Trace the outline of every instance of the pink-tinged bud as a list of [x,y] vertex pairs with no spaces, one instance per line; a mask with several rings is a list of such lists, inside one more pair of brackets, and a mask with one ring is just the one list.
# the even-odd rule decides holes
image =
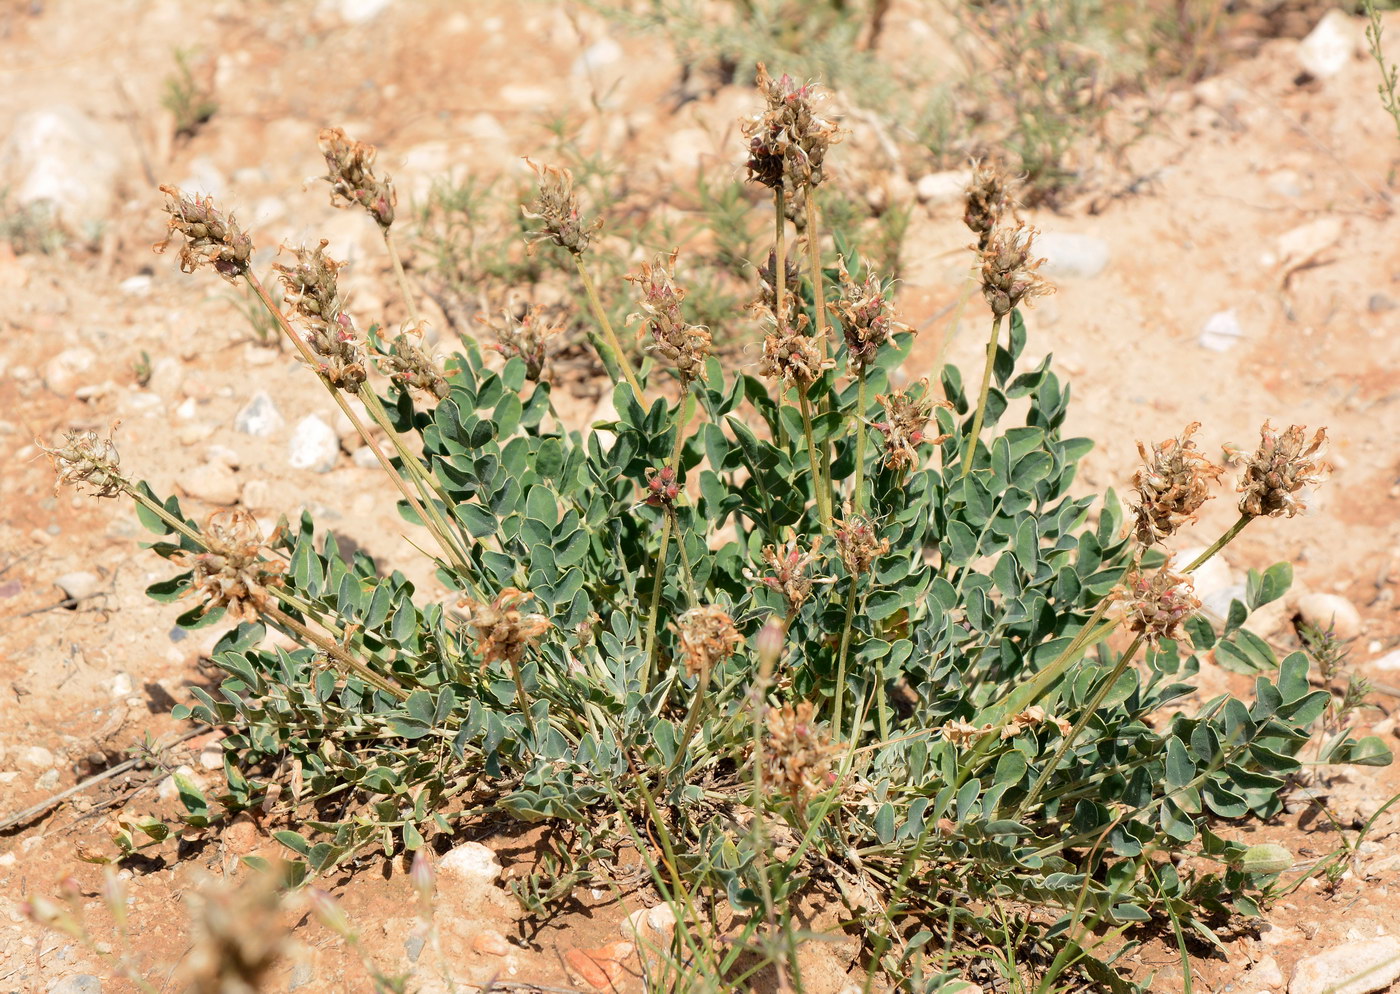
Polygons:
[[127,920],[127,889],[124,881],[120,880],[112,869],[108,868],[104,876],[103,899],[109,913],[119,928],[124,928]]
[[320,923],[343,938],[353,937],[353,930],[348,918],[331,895],[317,887],[308,890],[307,899],[313,914]]
[[783,625],[775,619],[769,619],[756,635],[755,646],[762,667],[765,672],[773,671],[782,656],[785,643],[785,634]]
[[435,884],[435,872],[430,859],[425,850],[420,849],[415,853],[411,866],[409,876],[410,882],[421,900],[426,902],[431,899]]

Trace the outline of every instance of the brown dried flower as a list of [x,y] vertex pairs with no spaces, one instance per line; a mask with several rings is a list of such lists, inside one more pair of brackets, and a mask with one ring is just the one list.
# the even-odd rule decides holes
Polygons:
[[192,901],[192,944],[186,960],[184,989],[193,994],[251,994],[269,987],[273,971],[279,968],[295,945],[283,923],[282,875],[270,869],[237,886],[214,880],[198,890]]
[[534,595],[512,587],[502,590],[492,603],[485,604],[465,599],[458,604],[470,610],[469,624],[474,630],[483,671],[491,662],[502,661],[515,665],[519,663],[528,649],[534,646],[538,638],[551,627],[551,622],[542,614],[521,612],[519,604],[532,599]]
[[[777,312],[776,294],[777,276],[776,252],[770,249],[766,263],[758,268],[759,285],[759,298],[754,307],[759,310],[772,314]],[[795,324],[799,319],[800,298],[791,290],[798,285],[800,278],[800,269],[792,257],[788,256],[785,260],[784,269],[784,308],[788,323]]]
[[933,401],[928,393],[928,382],[926,378],[919,381],[922,390],[918,397],[911,397],[906,390],[895,389],[887,396],[878,396],[877,400],[885,407],[885,420],[873,423],[873,427],[885,435],[885,467],[895,469],[915,465],[919,462],[918,446],[922,444],[940,444],[952,436],[945,434],[932,434],[926,431],[936,407],[952,408],[952,404],[946,401]]
[[844,259],[838,258],[840,286],[840,297],[827,305],[843,330],[851,366],[858,371],[866,369],[874,360],[880,348],[896,330],[905,330],[906,326],[892,320],[893,307],[888,295],[888,289],[868,267],[865,281],[858,283],[851,278]]
[[378,178],[372,166],[378,150],[373,145],[349,139],[341,128],[325,128],[318,134],[318,141],[329,171],[324,179],[331,184],[331,204],[338,207],[360,206],[384,229],[390,228],[395,218],[396,193],[389,177]]
[[640,272],[628,275],[625,279],[636,284],[641,292],[639,303],[642,311],[628,316],[629,323],[639,319],[645,322],[652,339],[645,350],[656,355],[674,372],[684,385],[704,376],[705,361],[712,352],[712,340],[709,331],[703,327],[686,323],[682,315],[681,303],[686,295],[686,289],[675,286],[673,273],[678,253],[675,249],[668,258],[658,255],[654,263],[643,263]]
[[295,266],[273,265],[286,289],[285,301],[292,306],[293,316],[306,331],[306,344],[321,361],[317,363],[317,370],[338,388],[354,393],[367,377],[366,356],[357,341],[353,320],[343,310],[338,291],[337,274],[342,265],[324,253],[328,242],[323,239],[314,250],[302,246],[293,250],[297,260]]
[[845,509],[846,518],[836,523],[835,538],[839,554],[849,573],[853,576],[860,576],[869,572],[875,560],[889,551],[890,543],[888,539],[880,539],[869,521],[861,516],[852,514],[848,505]]
[[1135,510],[1137,539],[1145,545],[1150,545],[1176,533],[1184,524],[1195,521],[1199,508],[1210,498],[1209,487],[1224,472],[1222,467],[1213,464],[1198,451],[1191,437],[1201,427],[1199,422],[1193,422],[1178,436],[1153,445],[1150,455],[1142,443],[1137,444],[1144,466],[1134,474],[1132,482],[1137,495]]
[[666,507],[674,507],[683,484],[674,469],[668,466],[650,473],[646,489],[646,496],[643,502],[649,506]]
[[1237,489],[1243,494],[1239,503],[1240,513],[1255,516],[1294,516],[1307,507],[1296,494],[1303,488],[1318,484],[1328,467],[1314,458],[1326,442],[1325,428],[1318,429],[1311,439],[1307,439],[1305,426],[1292,425],[1280,436],[1267,420],[1262,427],[1260,445],[1247,463]]
[[768,739],[764,746],[768,781],[795,803],[804,806],[820,794],[836,784],[835,760],[842,750],[841,745],[832,743],[828,734],[814,723],[814,705],[809,701],[802,701],[795,706],[786,703],[781,709],[769,707],[766,716]]
[[[827,149],[843,138],[843,132],[835,123],[817,114],[817,104],[825,96],[817,94],[813,85],[799,85],[786,74],[774,80],[761,62],[757,68],[757,85],[767,104],[765,112],[743,120],[741,127],[748,142],[750,178],[773,189],[801,190],[819,185],[824,177],[823,164]],[[789,216],[802,227],[802,206],[794,199]]]
[[203,265],[208,265],[230,283],[247,274],[253,249],[251,238],[239,228],[231,214],[226,217],[214,207],[211,198],[195,196],[192,200],[174,186],[161,186],[160,191],[166,194],[167,200],[163,208],[170,216],[166,238],[154,246],[156,253],[164,252],[177,233],[184,238],[180,248],[179,261],[181,272],[192,273]]
[[1003,216],[1012,206],[1007,176],[1000,166],[974,163],[973,176],[966,190],[964,222],[978,237],[978,250],[985,250],[993,232],[1001,223]]
[[1048,715],[1042,706],[1033,705],[1012,716],[1007,725],[1003,727],[1000,734],[1002,739],[1012,738],[1026,730],[1035,728],[1046,722],[1053,724],[1062,736],[1068,736],[1072,728],[1071,724],[1062,717]]
[[772,545],[763,547],[761,555],[773,575],[757,577],[751,571],[745,570],[744,575],[750,579],[754,579],[783,596],[787,602],[789,615],[795,615],[811,594],[813,579],[808,574],[808,569],[822,559],[815,549],[804,551],[796,541],[780,547]]
[[681,654],[685,661],[687,676],[700,676],[703,681],[718,666],[732,657],[744,641],[729,614],[717,607],[710,605],[703,605],[691,609],[682,614],[672,629],[679,637]]
[[119,474],[119,455],[112,439],[103,439],[93,430],[65,432],[63,445],[52,449],[38,445],[49,457],[57,474],[55,495],[63,484],[72,484],[81,493],[83,483],[92,488],[88,493],[97,497],[114,497],[122,491],[127,481]]
[[550,241],[578,256],[587,248],[592,235],[603,225],[600,217],[586,224],[582,220],[577,196],[573,186],[572,174],[568,169],[549,165],[539,165],[526,158],[526,162],[538,177],[539,191],[536,200],[528,206],[522,205],[521,212],[525,218],[543,222],[543,229],[527,233],[526,238],[531,246],[540,241]]
[[224,607],[235,618],[253,619],[268,606],[271,596],[268,589],[282,585],[283,563],[259,557],[265,540],[253,516],[244,509],[234,508],[215,512],[207,518],[201,533],[206,552],[181,552],[172,560],[192,571],[190,592],[203,600],[206,611]]
[[1124,618],[1129,628],[1154,645],[1163,640],[1173,639],[1184,620],[1201,607],[1201,603],[1194,595],[1189,578],[1172,572],[1169,561],[1150,576],[1139,570],[1130,571],[1109,597],[1123,603]]
[[449,394],[449,385],[434,359],[422,345],[421,333],[414,337],[400,333],[391,343],[389,353],[383,357],[381,369],[388,367],[387,376],[406,389],[415,389],[438,399],[444,399]]
[[1031,258],[1031,250],[1036,230],[1019,221],[1015,227],[1002,226],[994,230],[982,252],[982,287],[984,296],[996,317],[1005,316],[1022,301],[1051,293],[1055,288],[1035,271],[1044,260]]
[[759,374],[771,377],[780,377],[788,382],[804,387],[818,379],[826,369],[833,368],[836,363],[831,359],[823,359],[820,346],[816,339],[805,334],[806,316],[802,315],[797,326],[781,321],[774,321],[772,329],[765,336],[764,350],[759,365]]
[[965,719],[959,718],[952,722],[946,723],[938,729],[938,734],[945,740],[957,746],[962,746],[970,744],[980,737],[992,731],[993,727],[990,723],[979,728],[973,725]]
[[484,314],[478,316],[476,320],[492,328],[498,343],[486,346],[507,358],[519,357],[526,363],[526,377],[535,383],[545,379],[549,356],[547,349],[548,340],[562,331],[564,326],[554,324],[548,321],[542,308],[533,305],[518,319],[510,309],[502,310],[502,321],[498,324]]

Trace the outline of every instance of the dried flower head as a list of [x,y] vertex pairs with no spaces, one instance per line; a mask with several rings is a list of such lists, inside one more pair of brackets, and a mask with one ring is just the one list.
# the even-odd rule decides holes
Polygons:
[[1130,630],[1141,635],[1149,643],[1154,645],[1163,640],[1174,639],[1181,624],[1202,605],[1195,596],[1189,578],[1172,572],[1169,561],[1150,575],[1138,570],[1131,570],[1109,597],[1123,604],[1124,618]]
[[841,751],[842,746],[831,742],[829,735],[814,723],[814,707],[811,701],[802,701],[795,706],[786,703],[781,709],[770,707],[766,715],[768,739],[765,745],[766,773],[768,781],[796,804],[804,806],[837,783],[835,762]]
[[102,438],[93,430],[65,431],[63,444],[57,448],[40,447],[49,457],[56,473],[55,495],[63,484],[73,484],[81,493],[84,484],[91,488],[88,492],[96,497],[113,497],[122,491],[127,481],[119,474],[119,455],[112,439]]
[[253,619],[268,606],[271,599],[270,589],[282,585],[283,563],[259,557],[265,541],[253,516],[244,509],[234,508],[215,512],[207,518],[201,533],[206,552],[182,552],[172,560],[192,571],[189,592],[203,600],[207,612],[223,606],[235,618]]
[[838,552],[849,573],[853,576],[860,576],[869,572],[875,560],[890,550],[890,540],[879,538],[868,520],[858,515],[853,515],[847,505],[844,519],[836,523],[835,536]]
[[386,371],[389,378],[405,389],[413,389],[438,399],[444,399],[449,394],[449,385],[437,363],[429,352],[423,347],[421,333],[417,332],[412,336],[403,332],[394,338],[388,353],[381,359],[381,369]]
[[1191,437],[1200,427],[1200,422],[1193,422],[1178,436],[1153,445],[1150,454],[1140,441],[1137,448],[1145,465],[1134,474],[1132,482],[1137,495],[1135,509],[1137,539],[1145,545],[1150,545],[1176,533],[1183,525],[1195,520],[1199,509],[1209,497],[1210,484],[1219,478],[1224,468],[1213,464],[1198,451]]
[[568,169],[549,165],[538,165],[527,158],[526,161],[538,177],[539,191],[535,201],[528,206],[522,205],[521,212],[525,218],[543,222],[543,229],[528,233],[526,237],[531,246],[540,241],[550,241],[578,256],[587,248],[592,235],[603,225],[600,218],[585,224],[582,219],[578,199],[573,186],[572,174]]
[[710,605],[704,605],[687,610],[672,627],[680,642],[680,651],[685,663],[687,675],[700,677],[702,681],[717,667],[732,657],[744,641],[729,614],[717,607]]
[[983,295],[996,317],[1003,317],[1025,300],[1052,293],[1055,288],[1035,271],[1044,259],[1031,259],[1031,251],[1036,230],[1021,222],[1014,227],[1003,226],[994,230],[981,254]]
[[863,282],[858,283],[851,278],[844,259],[838,259],[840,286],[840,297],[827,305],[843,330],[851,366],[858,371],[867,368],[875,359],[880,348],[896,330],[904,330],[905,326],[892,319],[893,308],[889,295],[889,290],[867,266],[867,276]]
[[1326,442],[1325,428],[1321,428],[1308,440],[1304,426],[1292,425],[1280,436],[1267,421],[1262,425],[1260,445],[1245,466],[1237,489],[1243,494],[1239,503],[1240,513],[1255,516],[1294,516],[1307,507],[1296,494],[1304,488],[1319,483],[1327,467],[1315,457]]
[[185,963],[187,974],[184,989],[193,994],[251,994],[269,988],[273,971],[279,968],[294,944],[282,922],[282,896],[279,873],[269,869],[238,886],[212,881],[200,889],[192,900],[192,944]]
[[669,508],[674,506],[683,484],[674,469],[668,466],[656,471],[652,471],[649,476],[644,501],[646,505]]
[[[758,268],[760,288],[759,298],[754,307],[759,310],[773,314],[777,314],[777,272],[776,251],[770,250],[766,264]],[[791,290],[799,285],[800,269],[792,257],[788,256],[785,260],[784,269],[784,309],[786,322],[791,325],[799,322],[801,299]]]
[[331,184],[331,204],[338,207],[360,206],[384,229],[390,228],[395,218],[396,193],[388,175],[381,179],[375,175],[373,164],[377,151],[373,145],[349,139],[341,128],[325,128],[318,134],[318,142],[326,162],[328,172],[324,179]]
[[[786,74],[774,80],[761,62],[757,68],[757,85],[767,105],[763,113],[743,120],[741,126],[748,143],[750,179],[774,189],[800,190],[819,185],[824,177],[823,164],[828,148],[842,139],[843,132],[835,123],[817,114],[818,102],[826,97],[810,85],[799,85]],[[801,226],[799,205],[794,204],[798,209],[798,216],[789,215]]]
[[833,359],[823,359],[820,345],[816,339],[805,334],[806,316],[802,315],[797,326],[783,321],[773,321],[771,330],[765,336],[764,349],[759,365],[759,374],[780,379],[804,387],[821,377],[824,371],[835,366]]
[[324,253],[328,242],[323,239],[314,250],[301,246],[293,250],[297,260],[294,266],[274,265],[285,288],[285,301],[292,307],[293,317],[305,331],[305,341],[318,360],[316,370],[338,388],[354,393],[368,376],[365,355],[357,340],[353,320],[343,310],[338,291],[337,274],[342,265]]
[[772,575],[757,577],[750,571],[744,570],[745,577],[757,581],[783,596],[787,603],[789,616],[795,615],[809,597],[813,586],[813,578],[808,575],[808,569],[822,558],[814,549],[804,551],[796,541],[780,547],[772,545],[763,547],[761,555]]
[[1012,206],[1007,175],[999,166],[974,162],[973,176],[966,190],[964,221],[968,228],[978,236],[978,250],[985,250],[993,232],[999,226],[1005,214]]
[[501,322],[492,321],[486,314],[478,315],[477,320],[491,328],[498,342],[487,346],[506,358],[519,357],[525,362],[527,379],[535,383],[545,379],[549,356],[547,346],[549,339],[561,332],[564,326],[547,321],[544,310],[537,306],[532,306],[519,317],[509,308],[503,310]]
[[1033,705],[1012,716],[1000,733],[1002,739],[1012,738],[1024,731],[1035,728],[1047,722],[1054,725],[1062,736],[1068,736],[1072,728],[1071,724],[1062,717],[1048,715],[1042,706]]
[[643,263],[640,272],[628,275],[625,279],[636,284],[640,292],[639,304],[641,311],[628,316],[628,321],[643,320],[652,338],[645,350],[658,356],[665,365],[672,369],[684,385],[703,377],[706,360],[712,352],[711,334],[704,327],[688,324],[683,318],[681,304],[686,294],[685,289],[675,286],[673,273],[678,253],[675,249],[668,258],[658,255],[652,264]]
[[952,404],[946,401],[935,401],[929,396],[927,379],[921,379],[919,396],[912,396],[905,390],[895,389],[887,396],[880,395],[876,399],[885,407],[885,420],[873,423],[873,427],[885,435],[885,467],[895,469],[917,465],[919,461],[918,446],[924,444],[940,444],[952,436],[945,434],[929,433],[928,427],[936,407],[952,408]]
[[963,746],[973,743],[980,737],[992,731],[993,727],[990,723],[979,728],[965,719],[959,718],[942,726],[937,730],[940,737],[957,746]]
[[489,605],[466,599],[458,603],[470,611],[469,623],[474,632],[483,670],[493,662],[502,661],[514,665],[519,663],[528,649],[534,646],[538,638],[551,627],[551,622],[542,614],[522,612],[518,605],[533,598],[533,594],[514,588],[505,588]]
[[163,209],[170,215],[166,239],[154,246],[156,253],[164,252],[177,233],[184,238],[180,248],[179,261],[181,272],[192,273],[203,265],[208,265],[231,283],[247,273],[253,250],[251,238],[239,228],[231,214],[226,217],[214,207],[211,198],[195,196],[191,199],[175,186],[160,186],[167,199]]

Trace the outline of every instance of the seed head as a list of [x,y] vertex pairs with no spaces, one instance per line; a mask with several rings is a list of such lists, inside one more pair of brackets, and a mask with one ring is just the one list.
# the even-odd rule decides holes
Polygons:
[[835,360],[822,358],[821,349],[816,339],[805,334],[806,316],[801,314],[799,324],[795,326],[785,321],[774,320],[772,329],[765,336],[764,350],[759,365],[761,375],[781,379],[804,388],[820,377],[826,369],[834,368]]
[[877,400],[885,407],[885,420],[873,423],[873,427],[885,435],[885,466],[893,470],[919,464],[917,447],[923,444],[940,444],[952,436],[928,432],[928,427],[936,407],[953,408],[950,402],[932,400],[928,393],[928,380],[923,378],[919,384],[922,388],[917,397],[911,396],[906,390],[895,389],[887,396],[878,396]]
[[226,217],[214,207],[211,198],[195,196],[191,199],[174,186],[160,186],[167,199],[163,208],[170,216],[166,238],[154,246],[156,253],[164,252],[177,233],[183,240],[180,247],[179,262],[182,273],[192,273],[206,264],[231,284],[247,273],[253,249],[251,238],[238,227],[231,214]]
[[846,517],[837,523],[835,537],[839,554],[849,573],[857,578],[871,571],[873,561],[890,550],[890,540],[879,538],[870,522],[861,516],[852,514],[848,506],[845,510]]
[[1306,508],[1301,498],[1295,495],[1302,489],[1319,483],[1327,468],[1324,464],[1314,458],[1326,442],[1325,428],[1318,429],[1311,439],[1307,439],[1305,426],[1292,425],[1280,436],[1267,420],[1261,428],[1261,443],[1246,465],[1237,489],[1243,494],[1239,503],[1240,513],[1255,516],[1293,516]]
[[[773,314],[777,313],[776,292],[777,261],[775,251],[770,250],[766,264],[758,269],[760,288],[759,298],[755,305],[755,309]],[[800,269],[790,256],[785,259],[784,270],[784,319],[790,325],[799,324],[800,298],[791,291],[797,286],[800,278]]]
[[478,316],[477,320],[491,328],[497,339],[497,344],[487,346],[507,358],[521,357],[526,366],[526,376],[533,382],[539,382],[544,379],[548,362],[547,344],[549,339],[563,330],[563,326],[550,323],[541,308],[532,306],[518,319],[510,309],[503,310],[501,323],[491,321],[485,314]]
[[1200,608],[1201,602],[1195,597],[1189,578],[1169,571],[1170,560],[1150,576],[1139,570],[1129,571],[1123,582],[1110,596],[1123,604],[1124,618],[1131,630],[1141,635],[1149,643],[1154,645],[1163,640],[1174,639],[1179,628],[1186,618]]
[[[817,114],[818,104],[825,96],[817,93],[813,85],[799,85],[786,74],[774,81],[761,62],[757,69],[757,85],[766,102],[765,112],[743,120],[741,126],[748,143],[750,179],[776,190],[783,188],[793,192],[817,186],[822,182],[824,158],[830,146],[840,141],[844,133],[835,123]],[[797,210],[790,216],[802,226],[800,207],[794,203]]]
[[387,376],[405,389],[414,389],[437,399],[445,398],[449,392],[449,385],[431,354],[423,347],[421,333],[415,332],[413,337],[405,333],[398,334],[391,344],[389,353],[382,358],[381,370],[387,366]]
[[942,726],[938,730],[939,736],[957,746],[964,746],[976,741],[979,737],[992,731],[994,726],[988,724],[979,728],[963,718],[959,718]]
[[766,716],[768,735],[764,753],[766,760],[768,781],[795,803],[804,807],[819,795],[834,786],[837,781],[834,765],[842,747],[831,742],[829,734],[815,724],[813,703],[803,700],[795,706],[786,703],[781,709],[769,707]]
[[668,466],[650,474],[646,488],[645,505],[670,508],[675,505],[683,485],[674,469]]
[[396,192],[389,177],[378,178],[372,166],[378,150],[373,145],[349,139],[343,130],[338,128],[325,128],[318,134],[318,141],[326,162],[328,173],[324,178],[331,186],[331,204],[337,207],[361,206],[384,229],[388,229],[395,220]]
[[682,314],[681,304],[687,292],[674,284],[673,272],[678,254],[676,249],[668,258],[658,255],[652,264],[643,263],[640,272],[628,275],[626,279],[638,286],[640,312],[629,315],[628,321],[643,320],[652,338],[645,350],[660,357],[661,361],[671,368],[684,386],[704,375],[705,361],[712,352],[712,342],[710,332],[703,327],[686,323]]
[[978,250],[985,250],[993,232],[1001,223],[1003,217],[1012,204],[1007,176],[1001,167],[975,162],[971,181],[966,189],[964,222],[978,237]]
[[1044,259],[1032,259],[1030,254],[1036,230],[1019,221],[1015,227],[1002,226],[993,231],[985,248],[981,251],[983,294],[996,317],[1003,317],[1023,301],[1053,292],[1054,288],[1035,271]]
[[459,604],[470,609],[469,623],[474,630],[482,671],[494,661],[503,661],[514,665],[519,663],[527,650],[535,645],[538,638],[551,627],[551,622],[541,614],[521,612],[518,605],[533,598],[533,594],[514,588],[505,588],[490,605],[466,599]]
[[680,650],[689,676],[700,676],[702,683],[714,669],[732,657],[745,640],[737,630],[731,617],[724,611],[712,605],[703,605],[684,612],[672,627],[680,642]]
[[199,553],[183,552],[172,560],[192,571],[190,592],[204,601],[205,609],[211,611],[222,606],[235,618],[253,619],[271,602],[270,588],[282,586],[283,565],[279,562],[259,558],[264,540],[256,521],[246,510],[235,508],[216,512],[207,518],[201,535],[207,550]]
[[353,320],[343,310],[338,291],[337,274],[342,265],[324,253],[328,242],[323,239],[314,250],[301,246],[293,250],[297,260],[295,266],[273,265],[286,290],[285,301],[292,306],[292,316],[305,331],[305,339],[311,351],[321,360],[315,368],[335,386],[350,393],[357,392],[367,375],[365,354],[357,341]]
[[1135,511],[1137,538],[1143,545],[1150,545],[1174,534],[1186,523],[1195,521],[1199,508],[1210,498],[1209,487],[1221,474],[1224,468],[1213,464],[1197,450],[1191,438],[1200,427],[1200,422],[1193,422],[1178,436],[1153,445],[1150,454],[1140,441],[1137,447],[1144,464],[1135,474],[1132,482],[1137,495]]
[[53,464],[56,474],[55,495],[63,484],[72,484],[81,494],[84,483],[91,488],[88,492],[95,497],[114,497],[121,492],[127,481],[119,474],[119,454],[111,438],[102,439],[94,430],[65,432],[63,446],[52,449],[40,445]]
[[851,365],[857,371],[864,370],[873,362],[880,348],[895,330],[902,330],[906,327],[892,319],[893,307],[888,295],[890,291],[868,267],[866,279],[858,284],[851,278],[844,259],[839,259],[840,297],[827,305],[842,328]]
[[600,218],[585,224],[582,219],[577,196],[574,191],[571,171],[551,165],[538,165],[527,158],[526,161],[538,177],[539,191],[535,201],[529,207],[522,205],[521,211],[525,218],[542,222],[544,228],[527,234],[526,239],[532,245],[541,241],[550,241],[578,256],[587,248],[592,235],[603,225]]
[[745,576],[750,579],[754,579],[783,596],[787,603],[789,617],[795,615],[809,597],[813,586],[813,579],[808,574],[808,569],[822,558],[814,549],[805,551],[796,541],[780,547],[772,545],[763,547],[761,555],[772,575],[757,577],[746,569]]

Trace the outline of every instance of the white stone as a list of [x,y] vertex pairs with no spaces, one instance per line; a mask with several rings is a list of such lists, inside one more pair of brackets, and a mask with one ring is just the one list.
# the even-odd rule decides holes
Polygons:
[[1325,631],[1330,627],[1339,639],[1354,639],[1360,633],[1361,619],[1358,609],[1346,598],[1335,594],[1313,592],[1297,597],[1296,608],[1306,622]]
[[359,467],[369,469],[375,469],[380,468],[380,463],[373,449],[368,446],[361,446],[353,451],[351,458],[352,462]]
[[1391,937],[1346,942],[1325,952],[1303,959],[1296,965],[1288,990],[1290,994],[1365,994],[1386,989],[1400,976],[1400,940]]
[[153,281],[152,275],[144,274],[139,274],[123,280],[118,287],[123,293],[134,296],[143,296],[148,293]]
[[71,599],[77,601],[83,600],[94,595],[101,589],[102,581],[96,574],[88,571],[76,571],[61,575],[53,582]]
[[1285,980],[1282,971],[1276,959],[1271,956],[1265,956],[1256,962],[1249,970],[1244,979],[1247,983],[1256,984],[1263,988],[1283,987]]
[[1090,278],[1102,272],[1110,261],[1111,250],[1107,240],[1093,236],[1064,232],[1046,232],[1034,240],[1031,254],[1044,257],[1045,261],[1041,271],[1047,276],[1060,278],[1069,277]]
[[13,758],[20,766],[33,769],[52,768],[56,761],[54,754],[48,749],[41,746],[26,746],[16,750]]
[[1337,75],[1351,61],[1357,50],[1360,37],[1352,18],[1340,9],[1332,9],[1326,13],[1299,45],[1298,54],[1299,63],[1308,74],[1319,79],[1327,79]]
[[339,441],[334,429],[318,415],[312,414],[299,421],[295,427],[288,446],[288,460],[292,468],[320,473],[329,472],[334,466],[340,454]]
[[919,201],[925,203],[939,203],[960,200],[965,194],[972,177],[971,170],[953,170],[923,175],[915,184],[915,193]]
[[327,5],[346,22],[352,24],[362,24],[372,20],[392,5],[392,0],[334,0]]
[[271,437],[285,425],[285,421],[272,399],[266,391],[257,391],[235,417],[234,425],[237,431],[259,437]]
[[109,682],[109,692],[113,698],[124,698],[131,694],[134,688],[132,679],[129,674],[122,672],[115,675]]
[[207,462],[196,467],[183,476],[178,482],[178,486],[189,496],[216,505],[232,505],[238,501],[240,493],[240,482],[236,474],[221,462]]
[[11,187],[11,198],[21,206],[46,201],[51,204],[57,219],[72,233],[93,242],[117,204],[118,185],[125,168],[122,150],[129,147],[129,138],[117,126],[105,126],[72,106],[61,104],[28,112],[15,121],[0,154],[0,180]]
[[1369,664],[1370,668],[1381,671],[1390,672],[1400,670],[1400,648],[1373,660]]
[[1207,320],[1198,338],[1198,344],[1207,349],[1218,352],[1225,352],[1235,347],[1245,335],[1239,323],[1236,310],[1232,308],[1214,314]]
[[571,67],[571,74],[576,78],[588,80],[605,67],[614,66],[622,61],[625,53],[621,45],[613,39],[605,37],[587,47],[574,61]]
[[1341,240],[1344,229],[1342,219],[1335,217],[1323,217],[1290,229],[1279,236],[1275,243],[1275,253],[1284,272],[1290,272],[1318,260]]
[[80,375],[91,370],[96,361],[96,355],[89,349],[82,347],[73,347],[62,351],[41,366],[40,373],[48,389],[59,394],[67,394],[72,392]]
[[452,849],[442,857],[437,867],[440,878],[479,887],[493,887],[500,876],[503,868],[496,855],[489,847],[477,842],[466,842]]

